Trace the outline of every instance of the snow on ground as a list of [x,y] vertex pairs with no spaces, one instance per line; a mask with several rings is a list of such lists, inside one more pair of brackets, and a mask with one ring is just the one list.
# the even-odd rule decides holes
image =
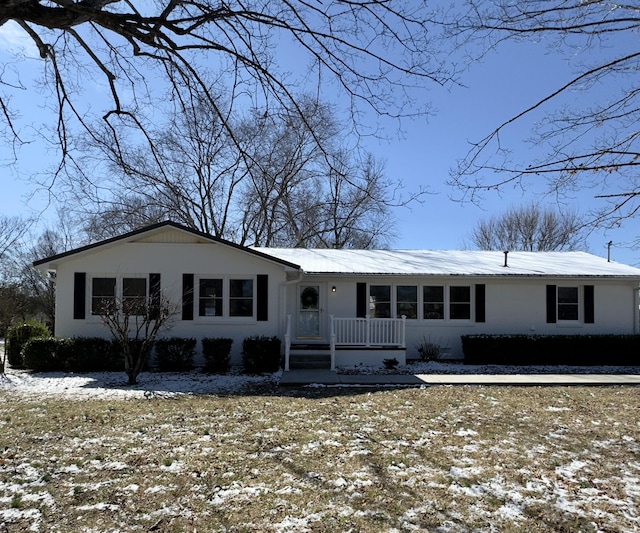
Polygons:
[[[0,390],[34,397],[55,395],[79,399],[128,399],[158,397],[168,397],[185,394],[235,394],[247,389],[258,387],[272,387],[278,384],[282,372],[257,376],[241,374],[238,370],[226,375],[209,375],[196,370],[191,372],[171,373],[143,372],[139,377],[137,385],[127,385],[125,372],[99,372],[79,374],[57,372],[45,373],[36,373],[8,368],[5,374],[0,374]],[[409,374],[525,374],[529,373],[580,374],[588,373],[601,374],[640,374],[640,367],[565,367],[543,366],[522,367],[516,366],[486,366],[431,362],[429,363],[416,363],[398,368],[396,373]],[[378,373],[383,374],[391,372],[377,367],[344,367],[338,369],[338,373],[371,375]]]
[[[171,373],[143,372],[139,377],[137,385],[127,385],[125,372],[98,372],[82,374],[56,372],[37,373],[9,368],[0,376],[0,391],[9,391],[29,396],[57,395],[80,399],[127,399],[172,396],[183,394],[234,394],[248,388],[274,386],[278,384],[282,372],[257,376],[241,374],[238,368],[225,375],[209,375],[196,370],[191,372]],[[565,366],[530,366],[464,365],[459,361],[433,362],[415,362],[401,366],[394,370],[386,370],[380,367],[353,366],[337,368],[338,373],[367,375],[396,373],[401,374],[552,374],[640,374],[640,366],[591,366],[587,367]],[[4,347],[0,342],[0,356]]]
[[77,374],[56,372],[46,373],[33,373],[26,371],[7,369],[6,373],[0,376],[0,391],[9,391],[28,396],[61,395],[69,398],[86,399],[128,399],[156,397],[168,397],[183,394],[217,394],[221,395],[235,393],[250,387],[274,385],[278,383],[280,373],[255,376],[237,374],[219,375],[209,375],[198,372],[170,373],[161,373],[145,372],[140,374],[137,385],[128,385],[126,375],[122,373],[112,372],[98,372],[83,374]]
[[385,370],[380,367],[346,366],[337,369],[338,373],[345,374],[387,374],[391,373],[404,374],[464,374],[468,375],[487,374],[503,375],[526,374],[640,374],[640,366],[582,366],[548,365],[533,366],[529,365],[465,365],[459,360],[451,360],[449,361],[413,362],[404,366],[400,366],[395,370]]

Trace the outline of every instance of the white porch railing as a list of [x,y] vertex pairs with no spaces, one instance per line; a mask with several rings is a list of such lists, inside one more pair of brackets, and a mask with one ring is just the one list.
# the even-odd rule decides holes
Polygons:
[[[335,370],[336,346],[358,346],[362,347],[381,346],[388,346],[404,348],[406,344],[406,316],[397,319],[373,318],[368,317],[362,318],[337,318],[330,315],[330,340],[331,370]],[[286,319],[285,340],[285,371],[289,371],[290,367],[291,337],[291,315],[287,315]]]
[[335,356],[336,346],[361,346],[365,347],[376,346],[392,346],[404,348],[406,344],[406,315],[398,319],[392,318],[372,318],[368,316],[364,318],[337,318],[331,315],[330,320],[331,327],[330,334],[331,370],[335,370]]

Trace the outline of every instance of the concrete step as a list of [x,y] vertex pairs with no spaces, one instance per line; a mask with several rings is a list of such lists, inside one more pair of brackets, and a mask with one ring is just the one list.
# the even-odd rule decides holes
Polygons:
[[306,350],[296,351],[292,350],[290,353],[289,364],[290,369],[329,369],[331,360],[330,352],[323,350]]

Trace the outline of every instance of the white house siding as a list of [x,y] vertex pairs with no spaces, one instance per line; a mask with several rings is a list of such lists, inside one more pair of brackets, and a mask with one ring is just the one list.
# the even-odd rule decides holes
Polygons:
[[[341,317],[355,317],[357,304],[357,284],[388,285],[394,287],[398,285],[414,285],[418,287],[418,307],[422,307],[422,285],[455,285],[472,286],[471,320],[406,320],[406,336],[407,358],[418,358],[417,346],[425,338],[444,347],[455,357],[462,357],[460,336],[470,334],[490,333],[497,334],[608,334],[613,333],[628,334],[637,333],[637,280],[614,280],[599,278],[496,277],[366,276],[331,277],[312,275],[303,276],[302,283],[318,283],[324,291],[323,310],[323,340],[328,341],[330,315]],[[547,323],[546,285],[579,287],[579,321],[559,321]],[[477,283],[485,285],[485,322],[477,322],[475,315],[474,287]],[[592,285],[594,289],[594,323],[584,323],[584,285]],[[294,342],[298,300],[298,287],[292,284],[288,289],[288,310],[292,313]]]
[[[268,275],[268,321],[259,321],[254,318],[215,318],[199,317],[196,300],[193,320],[182,320],[180,311],[174,320],[172,328],[162,335],[185,337],[227,337],[235,339],[232,349],[232,363],[239,364],[242,339],[251,335],[282,336],[284,327],[284,314],[281,310],[281,287],[286,278],[285,270],[282,265],[226,245],[209,242],[164,243],[160,242],[126,242],[67,257],[57,263],[57,285],[66,289],[57,291],[56,310],[56,335],[64,337],[79,336],[95,336],[108,337],[109,333],[98,316],[92,316],[90,311],[91,277],[148,277],[150,273],[160,273],[162,294],[178,304],[182,302],[182,277],[185,273],[194,274],[196,287],[200,276],[213,278],[222,277],[234,278],[251,277],[254,281],[254,315],[255,311],[255,275]],[[86,319],[73,319],[73,296],[74,276],[76,272],[86,273]]]
[[[406,345],[408,358],[417,357],[417,345],[425,338],[448,348],[452,355],[461,356],[461,335],[478,333],[586,334],[621,333],[638,333],[640,269],[616,263],[583,252],[511,252],[505,268],[503,252],[351,250],[260,249],[248,250],[172,223],[163,223],[110,240],[39,261],[39,268],[57,270],[56,331],[57,336],[110,336],[98,317],[90,316],[91,281],[92,277],[143,277],[149,281],[149,274],[160,274],[162,293],[178,304],[182,301],[183,274],[192,274],[197,292],[199,277],[233,279],[248,277],[254,280],[254,306],[256,310],[258,276],[268,276],[268,318],[198,317],[196,292],[194,296],[194,319],[185,321],[179,313],[166,336],[193,337],[229,337],[234,339],[232,353],[233,363],[240,363],[241,340],[252,335],[276,335],[284,340],[287,316],[291,316],[292,342],[299,338],[300,287],[306,283],[319,285],[321,314],[320,335],[314,338],[306,337],[304,342],[329,342],[330,317],[353,318],[358,315],[358,284],[418,287],[418,308],[422,309],[422,287],[426,285],[471,286],[471,320],[426,319],[406,320]],[[549,286],[579,287],[579,320],[547,323],[547,294]],[[74,280],[76,272],[85,275],[85,318],[74,318]],[[484,323],[475,316],[475,289],[479,285],[484,287]],[[586,321],[584,305],[585,285],[593,289],[593,324]],[[367,309],[368,302],[360,301],[360,310]]]

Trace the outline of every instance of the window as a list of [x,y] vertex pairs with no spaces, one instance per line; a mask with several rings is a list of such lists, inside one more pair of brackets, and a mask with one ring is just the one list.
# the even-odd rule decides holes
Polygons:
[[444,311],[445,307],[444,302],[444,286],[423,286],[423,318],[431,320],[434,319],[444,319]]
[[115,296],[116,278],[92,278],[92,315],[99,315],[110,311],[115,308]]
[[391,318],[391,287],[388,285],[370,285],[369,300],[369,313],[371,318]]
[[146,278],[123,278],[122,293],[122,303],[123,313],[130,315],[144,315],[146,312]]
[[223,279],[200,279],[199,284],[199,316],[210,317],[219,317],[223,316]]
[[405,315],[407,319],[417,319],[418,303],[418,292],[416,286],[396,286],[396,317],[399,318]]
[[471,317],[471,288],[468,286],[450,286],[449,318],[452,320],[469,320]]
[[229,282],[229,316],[234,317],[249,317],[253,316],[253,280],[249,279],[231,279]]
[[578,287],[558,287],[558,294],[557,292],[558,300],[558,320],[566,320],[575,321],[579,320]]
[[116,285],[116,278],[92,278],[92,286],[91,307],[92,315],[101,315],[112,311],[115,307]]

